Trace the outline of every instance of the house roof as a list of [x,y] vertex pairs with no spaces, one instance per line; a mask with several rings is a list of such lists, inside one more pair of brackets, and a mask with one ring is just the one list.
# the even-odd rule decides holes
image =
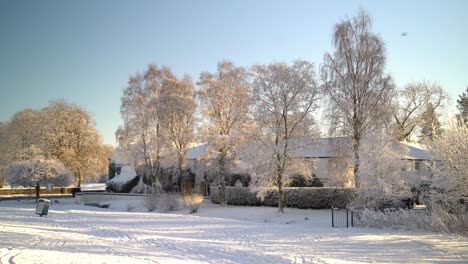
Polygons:
[[[297,158],[321,158],[342,157],[347,152],[351,151],[352,147],[352,139],[348,137],[336,137],[334,138],[302,139],[293,139],[289,140],[289,145],[291,152],[290,156]],[[431,156],[424,146],[419,144],[404,142],[397,142],[402,145],[409,151],[401,159],[418,160],[430,160]],[[206,153],[206,149],[209,143],[203,143],[203,144],[190,148],[187,153],[187,159],[198,159],[202,154]]]
[[291,156],[298,158],[322,158],[337,157],[342,156],[342,152],[350,147],[352,143],[351,138],[341,137],[337,137],[335,138],[329,138],[307,139],[298,139],[290,140],[289,144],[291,151]]
[[433,158],[427,150],[425,146],[415,143],[403,142],[399,142],[399,144],[401,144],[405,146],[408,150],[408,151],[405,156],[404,159],[415,160],[430,160]]
[[190,148],[187,152],[187,159],[198,159],[200,156],[201,155],[206,153],[206,148],[208,144],[209,143],[203,143],[203,144]]

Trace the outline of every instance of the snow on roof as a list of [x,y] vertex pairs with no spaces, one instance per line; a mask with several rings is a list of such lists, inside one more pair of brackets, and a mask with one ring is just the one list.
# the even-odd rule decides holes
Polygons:
[[[334,138],[302,139],[293,139],[289,140],[289,145],[291,152],[291,156],[297,158],[321,158],[342,157],[347,151],[351,151],[352,147],[352,139],[349,137],[336,137]],[[431,156],[424,146],[416,143],[400,142],[399,143],[409,150],[401,159],[420,160],[432,160]],[[206,152],[208,142],[200,145],[193,147],[188,150],[187,157],[189,159],[196,159]]]
[[206,148],[208,144],[209,143],[203,143],[203,144],[190,148],[187,153],[187,159],[195,159],[199,158],[199,156],[205,153],[206,153]]
[[110,180],[109,181],[109,182],[113,182],[118,184],[120,183],[124,183],[128,182],[133,179],[137,176],[134,166],[123,166],[121,169],[121,170],[120,174],[119,174]]
[[433,158],[432,157],[425,147],[425,146],[415,143],[411,143],[404,141],[400,142],[399,143],[404,145],[408,150],[407,154],[405,155],[404,159],[417,160],[430,160]]
[[330,138],[308,139],[298,139],[290,140],[289,142],[292,154],[291,156],[299,158],[319,158],[338,157],[343,155],[340,152],[350,147],[352,143],[350,138],[340,137]]

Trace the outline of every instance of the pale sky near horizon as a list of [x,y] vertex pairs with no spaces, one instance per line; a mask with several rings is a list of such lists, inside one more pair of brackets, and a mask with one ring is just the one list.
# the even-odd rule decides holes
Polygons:
[[[452,96],[452,105],[448,111],[454,111],[455,101],[468,85],[468,1],[359,1],[355,0],[315,1],[229,1],[225,0],[175,1],[91,1],[61,1],[57,0],[31,1],[14,1],[0,0],[0,122],[8,121],[15,113],[26,108],[40,109],[46,106],[50,100],[62,99],[82,106],[92,114],[105,143],[115,145],[114,132],[122,122],[120,115],[120,97],[130,74],[144,70],[149,63],[168,66],[178,75],[189,74],[196,82],[201,71],[215,71],[218,61],[226,59],[245,67],[258,63],[269,63],[275,61],[291,62],[297,59],[304,59],[315,63],[317,72],[325,52],[332,52],[331,38],[333,26],[344,18],[354,16],[361,6],[368,11],[374,22],[373,30],[385,40],[387,55],[387,72],[392,75],[397,85],[401,86],[412,81],[429,81],[438,83]],[[407,32],[407,36],[402,36],[401,32]]]

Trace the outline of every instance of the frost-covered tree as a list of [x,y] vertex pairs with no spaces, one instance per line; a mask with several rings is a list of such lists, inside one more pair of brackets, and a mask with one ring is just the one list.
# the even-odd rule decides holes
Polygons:
[[431,110],[429,107],[433,108],[434,113],[439,108],[445,103],[448,96],[442,88],[442,87],[434,83],[422,82],[415,82],[407,85],[400,91],[396,94],[392,114],[396,124],[395,133],[395,137],[400,141],[406,140],[410,142],[412,134],[425,123],[431,122],[429,123],[435,122],[435,120],[426,120],[430,117],[426,113]]
[[331,124],[335,127],[339,127],[344,135],[350,135],[353,139],[354,173],[356,187],[360,187],[360,175],[359,170],[361,163],[359,155],[362,137],[372,128],[381,123],[385,115],[386,104],[388,95],[392,89],[391,78],[384,73],[385,63],[385,49],[383,40],[376,34],[372,32],[371,19],[362,9],[356,17],[342,21],[335,26],[333,37],[333,44],[336,51],[332,54],[325,54],[321,72],[324,90],[330,101],[330,114]]
[[460,112],[460,114],[457,114],[457,119],[458,119],[460,123],[467,125],[468,125],[468,86],[465,91],[460,96],[459,94],[459,99],[457,99],[457,107]]
[[45,159],[42,157],[34,157],[34,158],[17,162],[10,166],[8,175],[9,177],[9,184],[13,187],[35,187],[36,191],[36,199],[38,199],[40,186],[43,186],[47,184],[52,184],[55,186],[66,187],[70,185],[72,181],[72,177],[70,173],[60,161],[53,159]]
[[411,179],[414,175],[402,173],[402,169],[404,165],[402,159],[408,150],[394,139],[382,130],[374,130],[367,134],[362,140],[362,144],[360,149],[361,165],[361,183],[363,187],[361,191],[366,206],[373,207],[398,207],[402,200],[411,196]]
[[430,190],[429,195],[435,207],[433,216],[440,220],[438,224],[444,224],[446,229],[458,232],[467,233],[468,227],[468,208],[466,205],[468,198],[468,164],[467,160],[468,154],[468,126],[458,126],[454,120],[449,126],[441,135],[435,137],[430,146],[430,152],[435,162],[433,167],[432,186],[435,187]]
[[468,128],[464,126],[458,126],[452,123],[445,132],[435,138],[430,146],[430,152],[436,162],[436,163],[433,169],[433,184],[445,192],[441,193],[449,198],[457,199],[468,196],[468,164],[467,160],[468,154]]
[[195,99],[196,94],[194,84],[189,76],[185,76],[181,79],[174,77],[164,79],[156,105],[160,120],[160,126],[162,130],[163,136],[168,145],[169,151],[168,156],[172,153],[177,161],[177,165],[181,190],[184,191],[187,166],[186,162],[187,152],[193,142],[194,137],[195,113],[197,106]]
[[438,115],[435,110],[434,106],[430,103],[427,106],[426,111],[422,114],[421,121],[421,127],[420,131],[419,140],[421,142],[428,140],[433,140],[435,136],[440,134],[442,131],[441,125],[438,119]]
[[76,105],[62,101],[50,102],[49,106],[41,111],[43,124],[41,137],[43,142],[43,152],[46,157],[56,159],[63,163],[73,174],[75,178],[75,183],[79,188],[84,177],[94,177],[99,175],[106,171],[108,160],[108,152],[101,142],[101,138],[97,130],[95,129],[91,115],[84,109]]
[[258,176],[267,178],[272,180],[278,189],[279,197],[279,211],[283,213],[284,201],[284,193],[283,188],[285,182],[283,178],[285,171],[287,170],[290,159],[290,140],[295,137],[301,136],[304,131],[304,127],[313,125],[313,123],[304,124],[304,122],[312,120],[312,114],[318,108],[317,103],[319,94],[319,90],[315,78],[315,74],[313,64],[303,61],[297,61],[291,65],[284,63],[274,63],[267,65],[254,65],[252,71],[253,77],[252,89],[253,103],[252,112],[261,135],[260,139],[270,152],[268,156],[274,171],[266,171]]
[[44,146],[41,141],[41,136],[43,128],[41,123],[42,117],[41,112],[29,109],[25,109],[16,113],[6,125],[4,129],[4,135],[1,140],[5,142],[5,147],[0,150],[2,152],[12,161],[18,161],[32,158],[32,154],[30,150],[33,145],[35,149],[40,149]]
[[164,146],[160,117],[158,109],[159,96],[161,88],[166,79],[174,77],[171,71],[166,67],[159,67],[153,64],[149,64],[145,73],[137,73],[130,76],[127,87],[123,90],[123,95],[121,99],[121,114],[124,121],[124,126],[118,131],[120,135],[124,135],[124,141],[120,142],[120,148],[127,152],[131,152],[140,153],[143,158],[147,170],[147,174],[151,179],[154,191],[157,191],[158,179],[158,175],[160,171],[162,151]]
[[226,168],[226,159],[232,156],[233,152],[240,142],[245,138],[246,130],[248,127],[248,112],[250,100],[249,85],[247,78],[247,73],[245,69],[241,67],[236,67],[232,62],[224,61],[219,63],[217,72],[213,74],[207,72],[200,74],[200,89],[198,94],[202,104],[202,113],[208,120],[207,135],[207,139],[209,146],[218,162],[218,180],[220,203],[224,205]]
[[84,177],[95,177],[101,175],[107,170],[107,166],[109,154],[109,146],[105,146],[101,143],[101,139],[93,124],[91,116],[86,110],[78,106],[62,101],[50,102],[46,108],[38,111],[27,109],[16,113],[10,121],[4,125],[2,135],[0,141],[0,160],[4,167],[8,167],[17,161],[28,160],[38,155],[42,155],[48,159],[56,159],[63,163],[76,177],[76,184],[79,186]]

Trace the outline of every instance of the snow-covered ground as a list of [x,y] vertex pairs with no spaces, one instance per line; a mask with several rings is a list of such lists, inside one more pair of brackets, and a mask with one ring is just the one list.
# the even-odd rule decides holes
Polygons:
[[421,232],[364,228],[331,228],[331,214],[329,210],[309,210],[287,209],[285,215],[277,215],[276,208],[260,207],[238,207],[213,205],[208,201],[203,204],[199,213],[191,215],[184,210],[171,213],[137,212],[119,211],[115,209],[103,209],[75,204],[73,199],[64,199],[52,204],[48,216],[40,217],[34,214],[35,205],[33,200],[7,201],[0,201],[0,263],[269,263],[357,263],[362,262],[385,263],[468,263],[468,238],[451,235]]

